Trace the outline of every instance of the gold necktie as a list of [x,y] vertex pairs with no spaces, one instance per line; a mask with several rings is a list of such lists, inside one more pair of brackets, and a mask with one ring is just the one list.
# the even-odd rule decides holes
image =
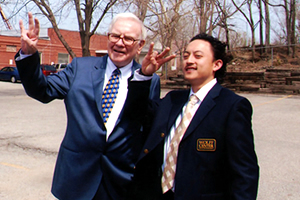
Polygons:
[[117,97],[119,86],[119,79],[120,73],[121,73],[119,69],[115,69],[112,74],[103,92],[102,97],[103,119],[105,125],[106,123],[114,105],[116,97]]
[[192,116],[191,111],[194,106],[199,100],[196,95],[191,95],[189,101],[185,110],[182,118],[178,126],[175,131],[174,137],[172,139],[170,143],[170,146],[167,155],[166,161],[162,178],[162,185],[163,193],[167,192],[169,190],[173,187],[176,170],[177,158],[179,144],[186,130],[189,125],[192,118]]

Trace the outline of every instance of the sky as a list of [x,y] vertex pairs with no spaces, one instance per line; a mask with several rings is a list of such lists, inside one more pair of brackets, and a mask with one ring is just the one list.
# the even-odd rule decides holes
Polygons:
[[[36,19],[37,17],[40,22],[40,27],[43,28],[47,28],[52,27],[52,26],[48,19],[44,16],[38,13],[31,9],[36,6],[34,5],[36,4],[32,3],[27,4],[27,10],[24,6],[22,8],[18,14],[14,14],[18,9],[19,11],[20,7],[16,7],[15,2],[18,0],[9,0],[10,4],[5,5],[1,4],[1,0],[0,0],[0,4],[5,15],[9,20],[9,22],[13,28],[14,29],[19,29],[19,20],[22,19],[24,23],[24,25],[28,25],[27,19],[27,15],[28,11],[31,11]],[[62,18],[57,17],[56,19],[58,24],[59,28],[67,30],[72,30],[77,31],[78,29],[78,24],[75,10],[73,9],[69,12],[65,11],[67,12],[64,13]],[[111,20],[104,20],[106,21],[101,22],[100,26],[97,31],[103,33],[107,32],[107,27],[110,21]],[[0,25],[0,31],[2,30],[6,30],[6,26],[1,18]],[[51,3],[55,3],[55,1],[60,1],[58,0],[51,0]],[[64,14],[66,15],[68,16],[64,16]]]
[[[0,4],[4,12],[10,23],[14,29],[19,29],[19,19],[23,19],[25,25],[27,25],[27,17],[25,13],[27,13],[29,9],[30,9],[36,6],[32,3],[27,4],[27,10],[23,7],[18,15],[14,15],[12,14],[21,8],[15,6],[15,2],[19,0],[9,0],[8,2],[12,3],[7,5]],[[58,23],[59,28],[68,30],[72,30],[77,31],[78,29],[78,24],[76,14],[73,8],[71,8],[71,11],[67,13],[67,17],[58,18],[56,19]],[[237,14],[228,21],[231,23],[236,25],[235,27],[238,32],[246,32],[249,39],[251,36],[250,28],[248,24],[244,18],[241,14]],[[111,15],[107,15],[109,19],[103,20],[97,30],[97,33],[104,34],[107,32],[108,25],[111,19]],[[47,18],[41,15],[38,15],[33,12],[34,16],[38,18],[40,22],[42,28],[47,28],[52,27],[50,23]],[[276,31],[276,21],[277,16],[273,15],[275,16],[271,16],[273,21],[271,22],[274,30]],[[257,10],[253,10],[254,21],[257,22],[259,14]],[[3,21],[1,19],[0,26],[0,31],[6,29]],[[259,26],[256,29],[256,39],[259,43]],[[271,31],[271,37],[275,37],[274,31]],[[51,0],[51,3],[55,4],[57,0]],[[270,9],[271,12],[274,9]]]

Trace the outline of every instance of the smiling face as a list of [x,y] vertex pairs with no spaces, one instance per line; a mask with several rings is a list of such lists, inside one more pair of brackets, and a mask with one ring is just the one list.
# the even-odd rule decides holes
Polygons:
[[185,51],[183,55],[184,60],[183,63],[183,69],[184,77],[191,85],[194,92],[196,92],[202,87],[209,82],[214,79],[215,72],[221,68],[223,64],[222,60],[215,60],[211,44],[207,41],[200,39],[198,39],[193,41],[188,44]]
[[[136,41],[131,45],[124,45],[123,40],[121,39],[116,42],[112,42],[108,40],[108,54],[113,63],[118,67],[123,67],[131,62],[134,58],[136,54],[140,54],[141,51],[143,46],[144,46],[145,42],[144,40]],[[130,37],[134,39],[141,39],[141,26],[138,22],[133,19],[128,18],[124,18],[116,21],[113,26],[110,32],[118,35]]]

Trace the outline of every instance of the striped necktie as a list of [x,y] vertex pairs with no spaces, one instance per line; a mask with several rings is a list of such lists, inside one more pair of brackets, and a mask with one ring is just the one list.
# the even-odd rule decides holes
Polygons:
[[163,193],[165,193],[173,187],[175,176],[176,171],[177,157],[179,144],[186,130],[189,125],[192,118],[192,116],[191,111],[194,106],[199,100],[197,96],[193,95],[191,95],[189,101],[185,110],[182,118],[177,128],[176,128],[174,136],[171,141],[170,144],[165,163],[165,165],[162,178],[162,187]]
[[119,86],[119,77],[121,73],[119,69],[118,68],[114,70],[105,88],[102,95],[102,101],[103,119],[105,125],[107,121],[115,102],[116,97],[117,97]]

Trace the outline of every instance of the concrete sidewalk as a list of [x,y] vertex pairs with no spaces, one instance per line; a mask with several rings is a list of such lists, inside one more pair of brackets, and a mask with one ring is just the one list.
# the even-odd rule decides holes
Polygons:
[[[66,124],[66,115],[63,101],[56,100],[48,104],[43,104],[28,97],[25,93],[21,84],[14,84],[7,82],[0,82],[0,175],[1,179],[0,184],[0,200],[22,200],[26,199],[35,200],[51,200],[55,199],[50,192],[52,177],[57,153],[61,141],[64,135]],[[258,196],[258,200],[298,200],[300,196],[300,114],[300,96],[253,94],[241,94],[249,99],[253,106],[253,128],[255,140],[256,151],[258,156],[260,168],[260,180]],[[163,95],[168,91],[163,89],[162,93]]]

